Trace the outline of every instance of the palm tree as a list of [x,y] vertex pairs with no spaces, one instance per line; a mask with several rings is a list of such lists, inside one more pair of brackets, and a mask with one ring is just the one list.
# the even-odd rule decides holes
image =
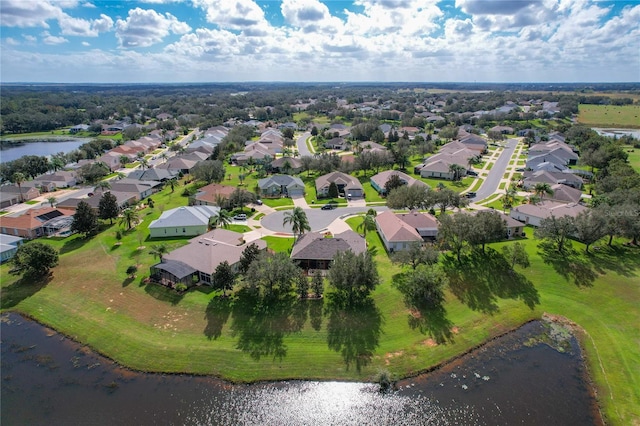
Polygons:
[[139,220],[139,216],[137,210],[134,208],[127,208],[122,212],[122,216],[120,220],[121,225],[126,225],[128,230],[132,228],[132,224],[136,224]]
[[143,157],[139,159],[139,162],[141,166],[142,170],[144,170],[146,166],[147,169],[148,167],[148,160],[145,158]]
[[504,196],[502,199],[503,211],[505,214],[507,208],[511,208],[515,202],[515,198],[517,194],[517,192],[516,188],[513,184],[508,187]]
[[128,176],[125,173],[121,172],[116,172],[115,175],[116,179],[120,180],[125,178]]
[[462,173],[466,171],[466,170],[463,166],[456,164],[451,164],[449,167],[449,172],[454,174],[453,175],[453,180],[456,181],[460,180],[462,176]]
[[99,189],[102,193],[103,192],[108,189],[111,189],[111,187],[110,183],[106,180],[102,180],[97,183],[94,189],[94,192],[97,192]]
[[222,208],[216,215],[210,217],[209,222],[209,226],[212,228],[216,228],[220,227],[223,228],[227,228],[232,222],[232,216],[230,212]]
[[165,244],[162,244],[158,245],[153,245],[150,250],[149,253],[160,260],[162,260],[162,256],[168,252],[168,248]]
[[24,201],[23,196],[21,189],[21,185],[25,180],[26,178],[24,174],[20,172],[15,172],[12,176],[12,181],[17,185],[19,190],[20,200],[22,202]]
[[554,191],[548,183],[538,182],[534,187],[534,193],[535,195],[540,197],[541,201],[544,197],[544,195],[553,195]]
[[126,155],[121,155],[119,158],[119,162],[121,166],[121,168],[125,168],[126,166],[126,164],[128,164],[130,160]]
[[57,201],[56,197],[54,196],[49,196],[47,199],[47,200],[50,204],[53,209],[54,205]]
[[292,210],[284,213],[283,225],[291,224],[294,236],[294,240],[297,240],[297,237],[302,235],[307,231],[311,231],[311,228],[309,224],[308,219],[304,210],[300,207],[296,207]]
[[372,231],[376,229],[376,226],[374,216],[367,214],[363,217],[362,222],[358,225],[357,230],[362,232],[365,239],[368,231]]
[[436,190],[439,191],[443,190],[447,187],[446,186],[443,182],[439,182],[436,186]]

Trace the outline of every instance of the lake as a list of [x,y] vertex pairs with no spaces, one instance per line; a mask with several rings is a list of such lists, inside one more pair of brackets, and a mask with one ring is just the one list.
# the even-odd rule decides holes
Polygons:
[[8,425],[44,425],[59,424],[102,425],[124,424],[139,425],[167,424],[252,425],[515,425],[601,425],[602,421],[586,375],[579,347],[574,337],[539,321],[529,322],[519,329],[495,340],[433,372],[399,382],[397,390],[386,394],[379,393],[377,385],[364,383],[301,381],[236,385],[213,378],[178,375],[147,374],[130,371],[53,331],[16,314],[2,314],[2,359],[1,409],[2,423]]
[[70,140],[61,139],[60,141],[34,142],[27,142],[14,145],[4,145],[0,152],[0,163],[11,161],[15,160],[25,155],[30,155],[47,156],[61,152],[67,153],[79,148],[83,144],[90,141],[92,139],[84,138],[79,138]]

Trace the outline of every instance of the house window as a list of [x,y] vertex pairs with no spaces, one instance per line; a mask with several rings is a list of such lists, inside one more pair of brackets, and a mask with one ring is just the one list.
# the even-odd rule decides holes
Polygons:
[[185,233],[186,233],[186,228],[182,228],[182,232]]

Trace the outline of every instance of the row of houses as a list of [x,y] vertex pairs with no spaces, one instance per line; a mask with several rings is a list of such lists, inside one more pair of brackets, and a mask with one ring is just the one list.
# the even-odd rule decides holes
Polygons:
[[548,141],[541,141],[531,146],[527,152],[526,170],[523,174],[522,180],[522,184],[525,189],[529,189],[540,183],[546,183],[551,185],[562,184],[578,189],[582,189],[583,181],[582,177],[590,174],[589,172],[571,169],[570,166],[577,164],[579,157],[574,148],[565,142],[565,138],[560,133],[551,133],[549,137]]

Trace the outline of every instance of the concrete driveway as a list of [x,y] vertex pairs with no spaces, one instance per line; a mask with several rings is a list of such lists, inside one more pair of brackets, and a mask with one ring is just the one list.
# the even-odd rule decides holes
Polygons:
[[[379,212],[389,209],[385,206],[381,206],[371,207],[364,206],[362,207],[342,207],[332,210],[321,210],[320,208],[310,209],[304,209],[308,219],[312,231],[321,231],[329,228],[332,223],[342,217],[366,212],[370,208],[372,208]],[[262,218],[260,222],[261,226],[273,232],[282,233],[291,233],[291,225],[283,226],[284,215],[289,210],[280,210]],[[346,229],[336,223],[331,229]]]

